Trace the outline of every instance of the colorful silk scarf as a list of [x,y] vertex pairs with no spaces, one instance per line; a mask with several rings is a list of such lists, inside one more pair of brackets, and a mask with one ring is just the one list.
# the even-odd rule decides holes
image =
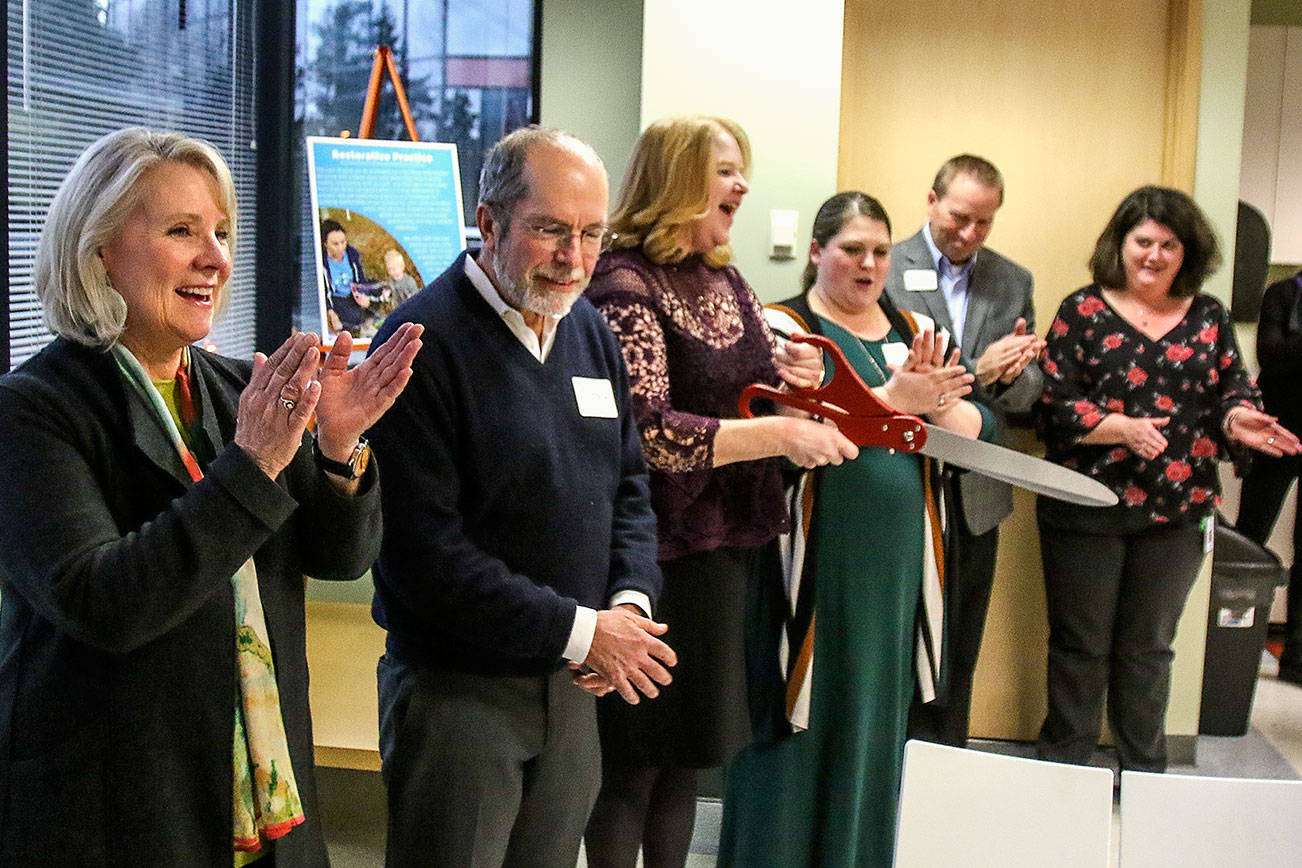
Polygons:
[[[281,713],[276,679],[254,562],[250,557],[231,578],[234,594],[236,622],[235,647],[239,673],[238,694],[234,699],[234,811],[233,850],[243,852],[260,851],[262,839],[275,840],[305,820],[290,758]],[[119,343],[112,348],[124,379],[144,401],[178,452],[194,483],[203,478],[202,470],[185,443],[165,401],[133,354]],[[184,413],[190,394],[188,377],[179,372],[177,393]],[[180,371],[188,371],[189,353],[188,347]]]

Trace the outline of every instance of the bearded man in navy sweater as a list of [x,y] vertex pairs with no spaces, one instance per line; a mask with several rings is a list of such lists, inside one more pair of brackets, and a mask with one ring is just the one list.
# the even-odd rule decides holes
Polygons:
[[378,347],[403,321],[425,323],[424,344],[403,397],[371,432],[371,444],[385,469],[383,546],[375,569],[374,619],[389,632],[378,670],[382,763],[389,796],[388,865],[572,866],[601,778],[593,696],[615,689],[630,703],[655,697],[676,659],[660,638],[667,628],[649,619],[660,585],[654,516],[620,348],[601,317],[582,296],[600,252],[608,204],[608,183],[602,163],[590,146],[560,131],[530,126],[504,137],[485,159],[476,218],[484,243],[478,257],[462,254],[446,272],[389,316],[371,347]]

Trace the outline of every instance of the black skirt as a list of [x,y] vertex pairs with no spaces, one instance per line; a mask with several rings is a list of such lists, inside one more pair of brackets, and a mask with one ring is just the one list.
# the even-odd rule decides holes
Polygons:
[[598,717],[604,761],[609,763],[639,766],[705,768],[721,765],[751,741],[744,654],[744,633],[755,549],[726,548],[691,554],[661,563],[665,583],[654,618],[669,625],[663,640],[675,650],[679,662],[671,670],[673,679],[654,700],[643,697],[637,705],[629,705],[615,692],[598,701]]

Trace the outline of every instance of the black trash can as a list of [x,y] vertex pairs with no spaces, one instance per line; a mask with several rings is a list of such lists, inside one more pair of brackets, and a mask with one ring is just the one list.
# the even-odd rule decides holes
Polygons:
[[1219,519],[1216,525],[1199,728],[1200,735],[1239,736],[1247,732],[1254,693],[1275,587],[1287,583],[1286,572],[1274,554]]

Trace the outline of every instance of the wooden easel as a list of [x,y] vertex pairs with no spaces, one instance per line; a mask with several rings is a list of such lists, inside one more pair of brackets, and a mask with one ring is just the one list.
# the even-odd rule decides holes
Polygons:
[[397,102],[409,137],[412,142],[417,142],[419,139],[404,88],[397,70],[391,47],[386,45],[378,45],[376,50],[358,134],[358,138],[363,139],[373,138],[383,75],[386,71],[393,86]]
[[[358,139],[369,139],[373,138],[383,77],[386,72],[392,84],[405,127],[411,141],[418,143],[419,139],[404,88],[397,70],[391,47],[382,44],[377,46],[358,133]],[[353,353],[369,349],[370,341],[358,339],[353,342]],[[340,137],[349,138],[349,131],[343,130]],[[330,348],[323,343],[320,348],[324,353]]]

